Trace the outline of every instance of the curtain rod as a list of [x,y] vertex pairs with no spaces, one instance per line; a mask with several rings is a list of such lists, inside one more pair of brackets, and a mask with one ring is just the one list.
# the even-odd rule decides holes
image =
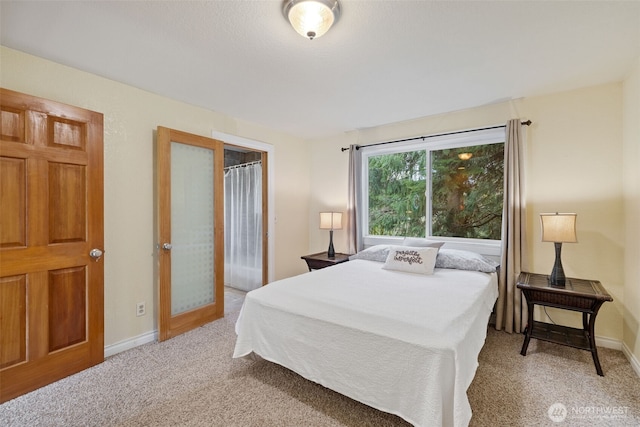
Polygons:
[[[443,136],[459,134],[478,131],[489,130],[494,129],[505,128],[507,125],[499,125],[495,126],[480,128],[457,131],[450,132],[430,135],[397,140],[369,144],[362,147],[370,147],[380,145],[410,141],[436,137]],[[520,123],[524,125],[528,126],[532,124],[532,120],[528,120]],[[342,152],[347,151],[351,148],[347,147],[342,147],[341,150]],[[356,145],[356,149],[359,150],[362,146]]]
[[257,160],[259,161],[255,161],[242,164],[238,165],[229,166],[225,167],[224,168],[225,171],[228,170],[236,168],[238,168],[250,166],[256,164],[261,164],[261,160]]

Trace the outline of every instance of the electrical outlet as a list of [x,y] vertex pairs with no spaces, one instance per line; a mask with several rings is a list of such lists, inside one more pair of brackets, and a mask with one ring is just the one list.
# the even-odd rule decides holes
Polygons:
[[136,316],[141,317],[139,316],[144,316],[146,313],[145,303],[144,302],[140,302],[136,304]]

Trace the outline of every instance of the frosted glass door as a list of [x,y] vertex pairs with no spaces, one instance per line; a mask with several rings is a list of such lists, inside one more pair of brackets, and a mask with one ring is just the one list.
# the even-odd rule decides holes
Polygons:
[[158,337],[161,342],[224,316],[224,144],[217,140],[158,126],[157,135],[157,233],[159,292]]
[[172,316],[215,302],[214,245],[214,199],[214,150],[171,141],[171,232],[172,236],[171,261],[171,312]]

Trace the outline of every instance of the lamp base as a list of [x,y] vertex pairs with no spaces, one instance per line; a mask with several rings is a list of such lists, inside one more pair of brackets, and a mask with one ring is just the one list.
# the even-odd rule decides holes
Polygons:
[[555,250],[555,262],[550,276],[549,277],[549,283],[553,286],[561,287],[565,287],[566,283],[566,279],[562,265],[561,260],[561,252],[562,242],[554,242]]
[[333,244],[333,230],[330,230],[330,241],[327,253],[328,254],[328,258],[332,259],[335,258],[335,252]]

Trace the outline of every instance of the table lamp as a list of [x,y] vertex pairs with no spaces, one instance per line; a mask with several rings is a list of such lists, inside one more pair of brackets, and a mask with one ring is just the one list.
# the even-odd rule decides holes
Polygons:
[[330,241],[327,253],[329,258],[335,258],[335,252],[333,244],[333,230],[342,229],[342,212],[320,212],[320,229],[326,229],[330,230]]
[[549,283],[554,286],[565,287],[566,279],[561,261],[561,251],[562,243],[577,243],[576,228],[576,213],[559,213],[540,213],[542,233],[542,242],[554,242],[555,250],[555,262],[549,279]]

